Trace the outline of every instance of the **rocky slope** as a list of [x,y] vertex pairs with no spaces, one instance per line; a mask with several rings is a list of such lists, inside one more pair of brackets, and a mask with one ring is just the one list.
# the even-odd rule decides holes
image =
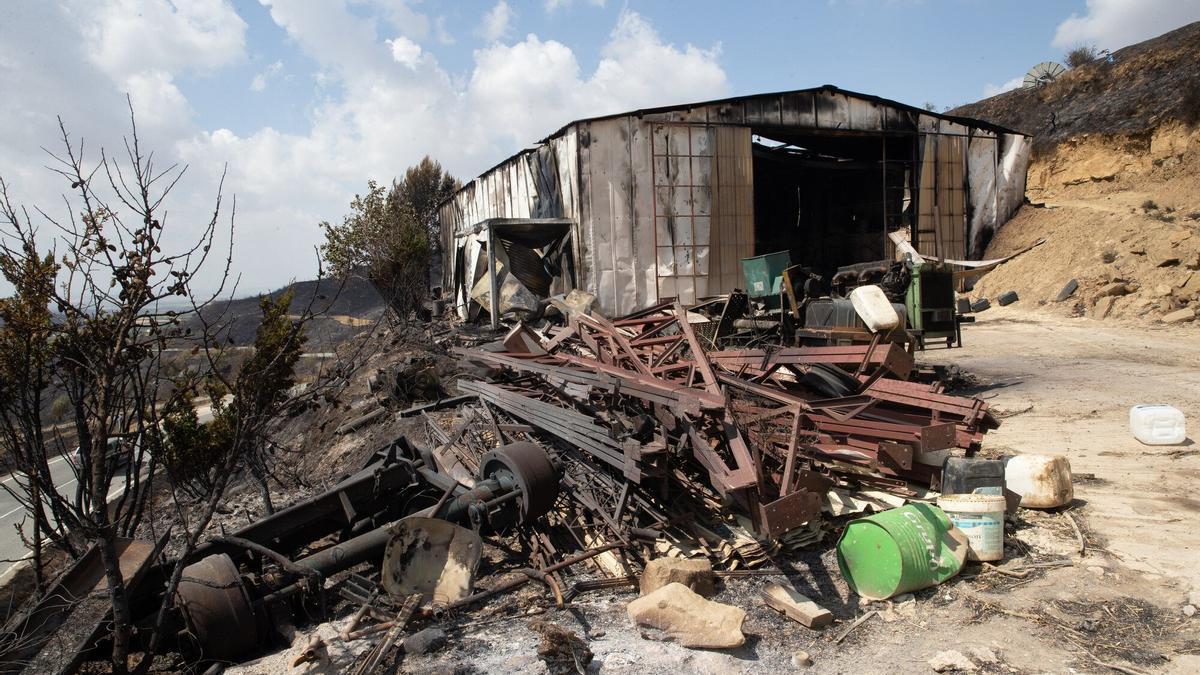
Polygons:
[[[1116,51],[1111,59],[1076,68],[1045,87],[1009,92],[951,111],[1004,125],[1035,135],[1034,152],[1028,173],[1027,203],[990,243],[986,257],[1001,257],[1045,237],[1046,243],[993,271],[977,283],[970,296],[994,298],[1004,291],[1017,290],[1022,303],[1056,313],[1138,321],[1193,322],[1200,298],[1200,23],[1194,23],[1154,39]],[[1080,288],[1065,301],[1054,301],[1061,288],[1074,278]]]

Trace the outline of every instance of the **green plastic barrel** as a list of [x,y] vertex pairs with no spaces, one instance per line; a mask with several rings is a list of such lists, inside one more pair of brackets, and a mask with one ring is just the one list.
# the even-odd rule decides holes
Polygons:
[[946,535],[953,526],[945,513],[934,505],[915,503],[853,521],[847,525],[838,543],[837,550],[840,570],[850,587],[861,596],[873,600],[882,600],[900,594],[936,585],[957,574],[962,565],[961,558],[955,555],[956,544]]

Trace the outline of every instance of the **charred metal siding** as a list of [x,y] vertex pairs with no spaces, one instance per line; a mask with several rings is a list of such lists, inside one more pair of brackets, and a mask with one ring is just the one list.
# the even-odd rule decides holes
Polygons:
[[[730,291],[730,262],[722,258],[745,253],[744,248],[729,248],[728,232],[737,232],[748,212],[727,202],[752,175],[748,169],[724,174],[738,176],[734,185],[713,183],[717,171],[690,171],[686,204],[680,193],[660,195],[665,184],[655,172],[669,157],[655,149],[655,127],[732,127],[767,132],[891,135],[956,139],[943,145],[962,149],[957,160],[939,156],[935,165],[949,167],[966,204],[942,219],[955,229],[956,257],[979,257],[992,234],[1022,203],[1030,138],[985,123],[939,115],[871,96],[825,87],[818,89],[762,95],[615,115],[570,123],[532,149],[522,151],[475,179],[441,206],[439,213],[445,256],[443,284],[454,292],[459,312],[465,317],[470,304],[466,294],[480,275],[480,236],[456,237],[489,217],[564,217],[576,223],[571,235],[579,285],[597,296],[601,309],[610,314],[624,313],[655,303],[661,295],[686,295],[683,271],[690,271],[694,296]],[[688,239],[670,239],[666,247],[658,239],[685,205],[692,220]],[[719,209],[729,221],[717,231],[707,218]],[[704,155],[689,151],[692,165],[705,167]],[[727,195],[725,205],[713,204],[714,194]],[[668,230],[666,237],[681,236],[681,230]],[[664,198],[673,205],[664,211]]]

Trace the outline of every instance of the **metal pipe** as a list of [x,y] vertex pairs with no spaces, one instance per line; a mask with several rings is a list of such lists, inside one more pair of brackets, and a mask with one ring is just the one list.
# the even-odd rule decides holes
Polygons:
[[484,506],[489,509],[493,508],[499,505],[513,500],[521,496],[521,490],[514,490],[508,493],[492,499],[484,503]]
[[368,599],[353,616],[347,625],[341,630],[340,635],[343,640],[351,640],[350,635],[355,632],[359,624],[371,608],[371,606],[378,594],[379,589],[375,588]]
[[296,564],[314,569],[326,577],[354,566],[380,554],[391,536],[390,529],[395,523],[389,523],[352,539],[328,548],[296,561]]
[[320,573],[312,569],[299,566],[277,552],[263,545],[233,535],[222,535],[209,538],[213,542],[233,545],[259,554],[272,560],[288,573],[309,576]]

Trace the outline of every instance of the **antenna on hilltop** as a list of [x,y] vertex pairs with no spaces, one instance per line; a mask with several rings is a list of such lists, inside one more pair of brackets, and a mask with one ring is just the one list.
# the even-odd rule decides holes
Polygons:
[[1030,69],[1025,76],[1023,82],[1023,88],[1037,88],[1049,83],[1066,71],[1065,66],[1053,61],[1046,61],[1037,64]]

